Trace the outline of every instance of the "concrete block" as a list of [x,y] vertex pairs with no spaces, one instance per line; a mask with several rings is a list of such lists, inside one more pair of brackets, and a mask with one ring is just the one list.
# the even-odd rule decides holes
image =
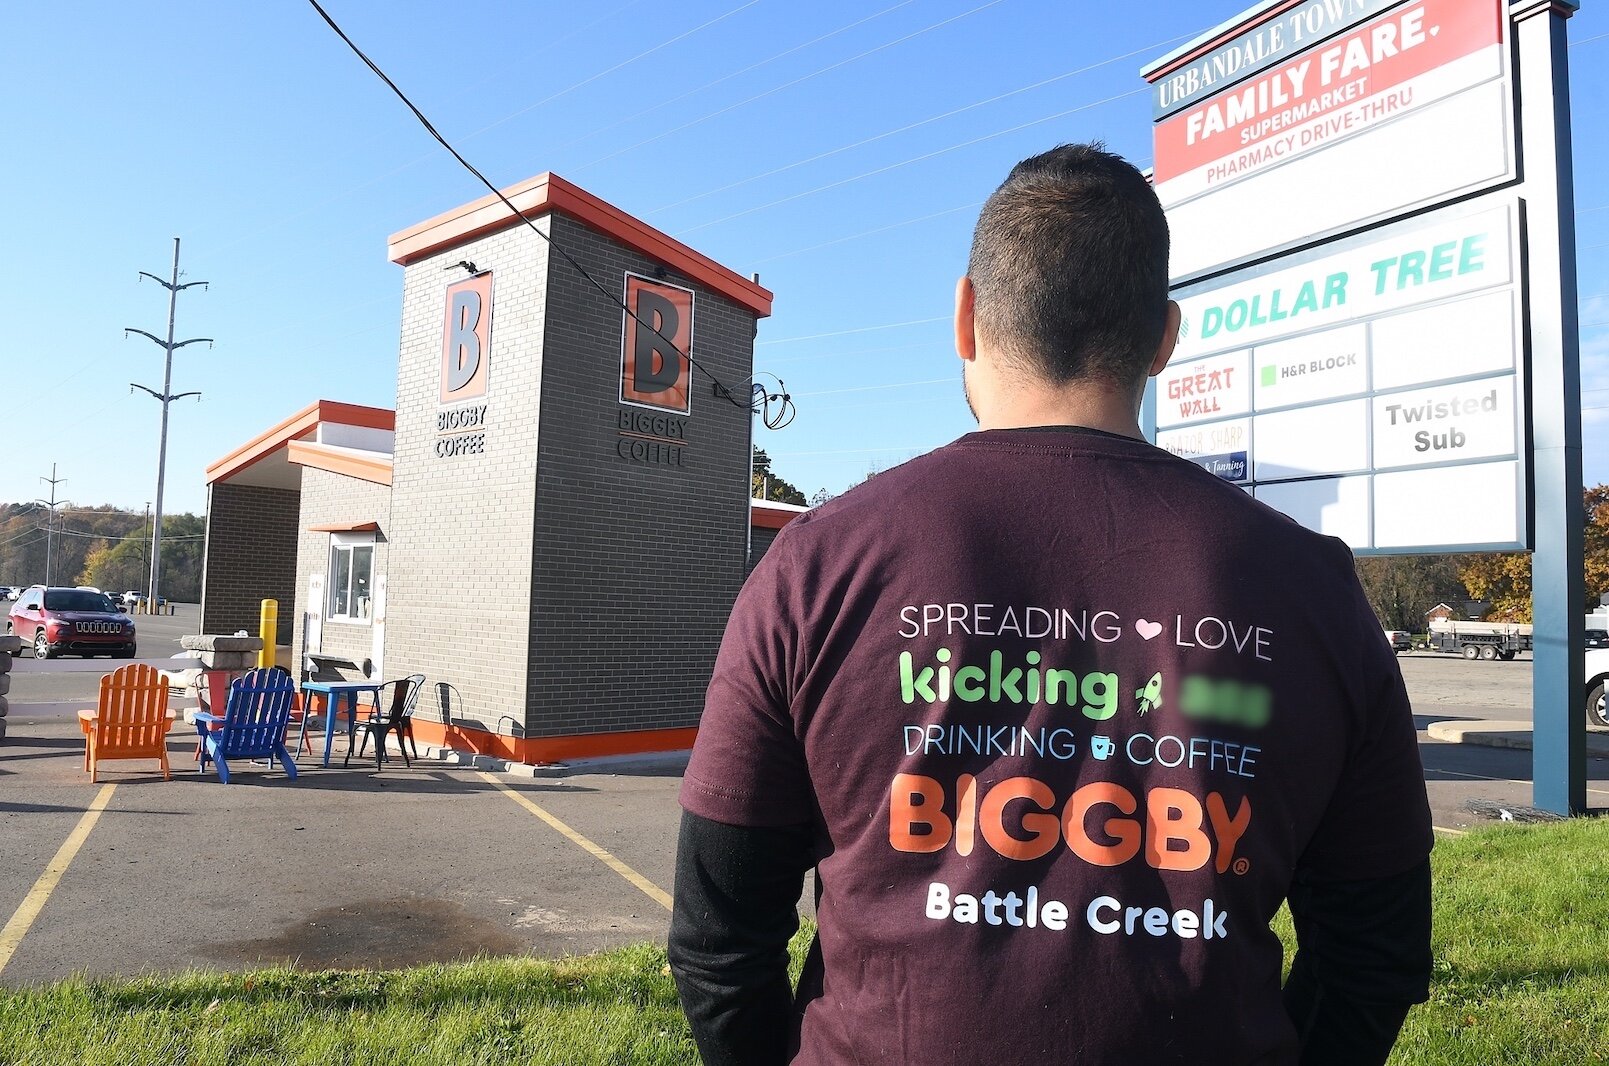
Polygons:
[[199,662],[208,669],[229,670],[248,670],[256,667],[257,653],[249,651],[203,651],[199,657]]
[[6,720],[2,717],[0,717],[0,741],[4,741],[6,734]]
[[3,719],[8,714],[9,706],[8,700],[5,696],[0,696],[0,719]]
[[0,673],[0,697],[8,693],[11,681],[11,675],[8,673]]
[[187,650],[207,652],[258,652],[264,647],[260,636],[241,636],[210,634],[185,635],[180,638],[181,647]]
[[0,637],[0,653],[5,653],[13,655],[20,653],[24,645],[20,637],[13,634],[8,634]]
[[7,673],[11,671],[12,667],[13,655],[8,652],[0,652],[0,673]]

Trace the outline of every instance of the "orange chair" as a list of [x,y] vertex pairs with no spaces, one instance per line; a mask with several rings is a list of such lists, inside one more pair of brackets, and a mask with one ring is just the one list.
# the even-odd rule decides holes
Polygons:
[[80,724],[86,739],[84,769],[90,773],[92,782],[97,782],[99,761],[153,758],[159,761],[165,779],[171,779],[166,746],[166,735],[176,716],[168,708],[168,686],[157,670],[147,664],[131,664],[101,677],[98,708],[79,711]]

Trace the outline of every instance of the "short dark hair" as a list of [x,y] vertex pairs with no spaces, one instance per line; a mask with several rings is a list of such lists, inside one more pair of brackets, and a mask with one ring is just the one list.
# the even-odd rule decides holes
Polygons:
[[1098,144],[1066,144],[1018,163],[983,207],[974,235],[967,271],[975,292],[975,321],[980,334],[1057,385],[1076,379],[1103,378],[1124,386],[1142,381],[1167,326],[1169,233],[1163,210],[1149,182],[1130,164]]

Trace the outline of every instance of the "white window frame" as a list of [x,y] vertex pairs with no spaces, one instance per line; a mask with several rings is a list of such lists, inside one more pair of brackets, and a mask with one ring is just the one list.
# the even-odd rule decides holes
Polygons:
[[[373,533],[332,533],[327,568],[326,621],[363,625],[372,625],[372,610],[375,572],[376,538]],[[351,560],[355,548],[370,548],[367,587],[370,595],[362,602],[368,605],[368,610],[344,614],[337,611],[336,601],[338,591],[346,591],[351,605],[356,606],[356,597],[352,594],[356,572]],[[337,589],[336,562],[340,554],[348,555],[348,581],[345,589]]]

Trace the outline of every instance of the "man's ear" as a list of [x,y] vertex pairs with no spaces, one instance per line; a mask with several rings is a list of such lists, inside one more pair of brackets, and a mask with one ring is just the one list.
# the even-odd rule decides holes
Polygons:
[[958,280],[956,288],[954,323],[956,352],[963,361],[970,362],[976,359],[977,349],[974,314],[975,292],[969,277],[963,276]]
[[1181,321],[1181,309],[1175,301],[1169,300],[1167,306],[1165,326],[1162,339],[1148,372],[1148,377],[1156,377],[1166,366],[1176,348]]

